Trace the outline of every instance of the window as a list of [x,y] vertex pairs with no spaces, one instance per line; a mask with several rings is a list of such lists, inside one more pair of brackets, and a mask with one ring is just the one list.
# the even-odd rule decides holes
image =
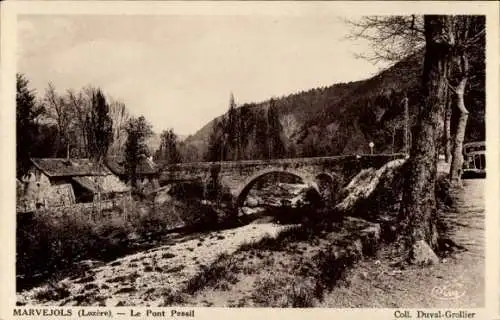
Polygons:
[[467,160],[467,169],[473,169],[474,167],[474,157],[470,156],[469,156]]

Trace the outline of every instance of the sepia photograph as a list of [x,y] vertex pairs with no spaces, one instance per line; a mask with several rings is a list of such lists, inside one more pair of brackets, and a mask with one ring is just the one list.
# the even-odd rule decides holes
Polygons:
[[[466,309],[486,308],[486,193],[487,186],[486,149],[487,16],[479,14],[437,14],[418,11],[395,14],[358,14],[312,7],[308,10],[238,13],[222,11],[217,14],[178,13],[144,14],[17,14],[16,35],[15,107],[15,303],[17,307],[171,307],[286,308],[421,308],[417,311],[402,311],[394,318],[474,318],[474,312]],[[195,311],[178,311],[177,316],[192,317]],[[425,308],[450,308],[428,312]]]

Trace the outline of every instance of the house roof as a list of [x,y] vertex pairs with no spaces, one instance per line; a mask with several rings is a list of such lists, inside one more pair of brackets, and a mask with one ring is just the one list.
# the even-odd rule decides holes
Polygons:
[[[137,174],[144,175],[152,175],[158,173],[158,166],[150,159],[143,155],[140,158],[140,162],[139,162],[136,170]],[[126,164],[124,157],[115,156],[117,157],[107,157],[106,163],[109,169],[114,173],[118,175],[124,175],[126,172],[125,168]]]
[[90,190],[93,193],[98,193],[99,191],[102,193],[119,193],[126,192],[130,190],[130,188],[122,182],[119,178],[114,175],[108,175],[103,177],[91,176],[80,176],[72,177],[73,182],[74,181],[86,189]]
[[35,167],[36,167],[48,176],[51,177],[78,176],[88,176],[111,175],[112,173],[106,166],[98,164],[89,159],[76,159],[56,158],[32,158],[31,160]]

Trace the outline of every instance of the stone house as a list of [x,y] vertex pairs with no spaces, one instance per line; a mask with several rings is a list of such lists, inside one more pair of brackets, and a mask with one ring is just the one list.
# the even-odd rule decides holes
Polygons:
[[27,174],[23,177],[17,187],[18,199],[18,204],[25,207],[35,206],[36,208],[66,206],[78,203],[85,203],[115,198],[130,194],[130,188],[127,186],[104,165],[100,165],[88,159],[42,158],[32,158],[30,167]]
[[[138,187],[141,192],[147,193],[160,187],[159,184],[159,174],[160,172],[156,163],[150,158],[142,154],[136,170],[137,179],[137,183]],[[129,184],[128,176],[126,170],[126,162],[124,157],[117,156],[113,157],[107,157],[106,164],[111,171],[113,173],[119,177],[123,181],[128,184]]]

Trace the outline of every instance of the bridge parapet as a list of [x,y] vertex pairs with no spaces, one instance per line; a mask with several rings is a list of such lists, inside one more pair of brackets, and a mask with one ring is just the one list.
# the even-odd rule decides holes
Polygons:
[[183,170],[191,167],[196,168],[210,168],[216,166],[227,168],[231,168],[243,166],[274,165],[280,165],[297,163],[312,164],[330,163],[340,161],[376,161],[378,160],[387,161],[394,159],[406,157],[404,153],[398,153],[396,154],[372,154],[350,155],[337,156],[319,157],[293,158],[258,160],[223,161],[209,162],[195,162],[171,164],[166,165],[162,167],[161,171]]

